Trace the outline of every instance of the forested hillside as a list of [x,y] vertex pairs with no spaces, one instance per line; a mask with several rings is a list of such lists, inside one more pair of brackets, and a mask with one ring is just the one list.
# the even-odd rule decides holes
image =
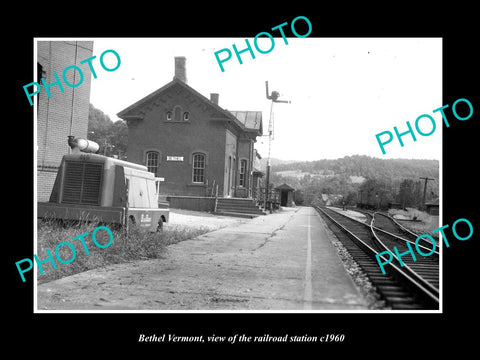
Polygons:
[[[286,183],[296,189],[296,197],[297,203],[310,204],[322,201],[322,194],[330,195],[330,199],[351,204],[362,202],[385,206],[389,203],[400,203],[406,206],[422,207],[425,180],[419,178],[429,177],[425,196],[427,202],[439,197],[439,162],[435,160],[403,159],[382,159],[361,155],[354,155],[338,159],[303,162],[283,163],[276,162],[276,165],[271,167],[271,182],[277,185]],[[323,195],[323,202],[327,196]]]
[[273,171],[278,172],[286,170],[295,170],[312,174],[332,174],[341,174],[349,176],[361,176],[365,178],[390,179],[401,178],[414,178],[421,176],[438,177],[439,166],[439,162],[435,160],[401,159],[382,159],[361,155],[345,156],[339,159],[329,160],[325,159],[321,160],[305,162],[285,163],[276,165]]

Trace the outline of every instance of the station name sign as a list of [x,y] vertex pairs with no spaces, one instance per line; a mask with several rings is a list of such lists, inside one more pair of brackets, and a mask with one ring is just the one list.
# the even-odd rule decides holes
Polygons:
[[182,162],[184,161],[184,157],[182,156],[167,156],[167,161],[178,161]]

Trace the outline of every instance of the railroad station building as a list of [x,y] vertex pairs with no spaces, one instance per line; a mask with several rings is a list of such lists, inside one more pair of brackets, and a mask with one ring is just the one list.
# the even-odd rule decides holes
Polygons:
[[164,179],[160,188],[161,194],[175,196],[218,197],[234,197],[245,198],[252,197],[252,189],[257,185],[258,173],[254,167],[257,157],[254,147],[257,137],[263,134],[261,111],[229,111],[219,106],[219,94],[213,93],[207,98],[187,84],[186,57],[175,57],[173,80],[118,113],[118,117],[126,121],[128,128],[128,139],[127,157],[128,161],[146,165],[156,176]]

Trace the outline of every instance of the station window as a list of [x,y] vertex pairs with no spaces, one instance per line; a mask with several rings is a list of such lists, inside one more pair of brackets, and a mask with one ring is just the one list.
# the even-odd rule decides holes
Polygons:
[[240,164],[239,181],[239,186],[245,187],[246,183],[246,178],[247,164],[247,160],[240,160]]
[[148,151],[146,154],[146,164],[148,171],[153,173],[156,174],[157,174],[158,167],[159,163],[159,153],[156,151]]
[[172,113],[171,111],[167,111],[166,114],[166,119],[167,121],[171,121],[172,119]]
[[194,153],[193,156],[193,163],[192,182],[195,183],[204,183],[205,181],[205,154],[201,153]]
[[183,116],[183,120],[185,121],[189,121],[190,120],[190,116],[189,112],[184,112]]

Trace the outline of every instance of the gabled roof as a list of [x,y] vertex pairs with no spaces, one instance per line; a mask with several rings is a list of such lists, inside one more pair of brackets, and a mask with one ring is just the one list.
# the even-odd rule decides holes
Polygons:
[[241,111],[231,112],[222,108],[179,79],[175,78],[172,81],[119,112],[117,116],[123,120],[134,119],[143,119],[144,114],[149,105],[161,100],[162,93],[175,86],[180,86],[199,98],[206,104],[216,111],[216,120],[230,121],[243,131],[253,131],[260,135],[263,133],[262,126],[262,113],[258,111]]
[[182,81],[176,78],[173,79],[173,80],[162,87],[141,99],[118,113],[117,112],[117,116],[125,120],[131,118],[138,118],[144,107],[150,102],[155,102],[155,99],[160,98],[162,93],[175,86],[179,86],[185,89],[201,99],[207,104],[212,107],[220,113],[223,117],[227,119],[231,119],[232,115],[214,103],[191,87]]
[[287,190],[294,191],[295,189],[284,183],[284,184],[281,185],[275,188],[277,190]]

